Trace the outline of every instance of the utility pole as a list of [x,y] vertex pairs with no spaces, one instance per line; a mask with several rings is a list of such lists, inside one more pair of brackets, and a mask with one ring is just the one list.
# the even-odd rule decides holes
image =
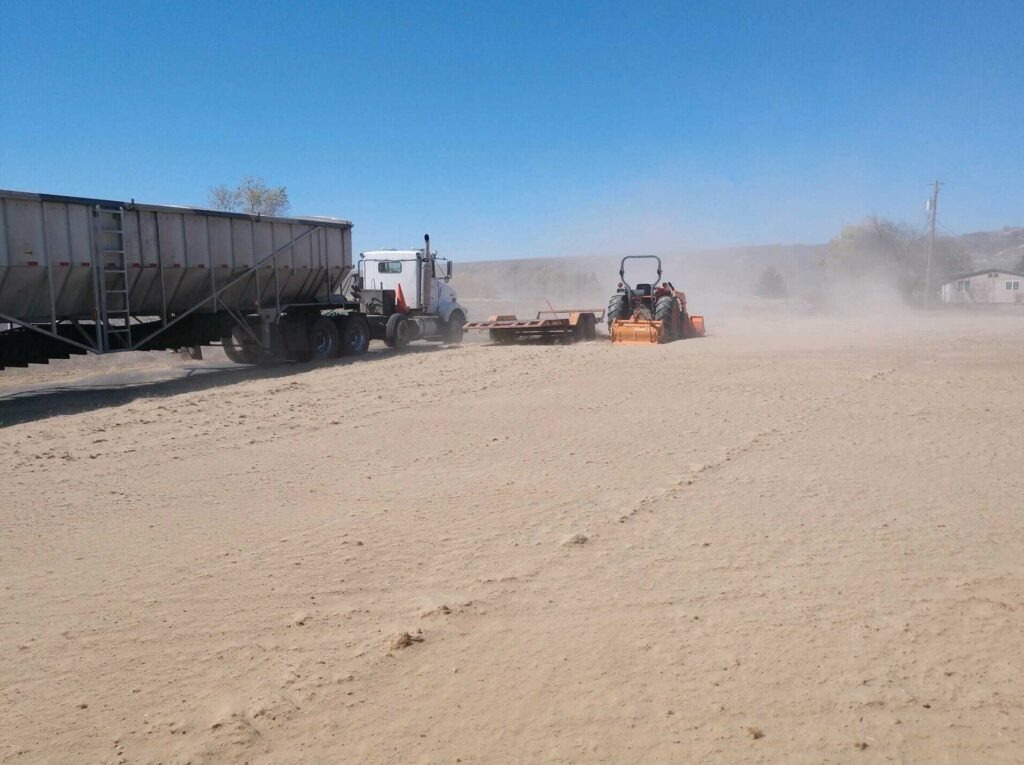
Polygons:
[[926,310],[930,308],[932,296],[931,279],[936,225],[937,201],[939,193],[939,189],[942,184],[937,179],[933,185],[933,193],[929,202],[928,207],[930,215],[930,230],[926,269],[925,286],[925,306]]

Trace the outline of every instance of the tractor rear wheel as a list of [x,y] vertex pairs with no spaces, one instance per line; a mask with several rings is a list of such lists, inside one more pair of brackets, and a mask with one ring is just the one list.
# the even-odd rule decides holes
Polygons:
[[625,294],[617,293],[609,299],[606,315],[607,324],[610,329],[613,322],[617,319],[626,319],[630,318],[629,302]]
[[669,342],[678,338],[679,334],[679,304],[676,298],[672,296],[666,295],[658,299],[655,306],[654,320],[662,322],[662,335],[661,342]]

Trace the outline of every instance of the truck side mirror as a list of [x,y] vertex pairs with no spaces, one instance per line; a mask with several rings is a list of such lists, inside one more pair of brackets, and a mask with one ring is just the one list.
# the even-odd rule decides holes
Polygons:
[[452,279],[453,269],[453,262],[448,259],[446,269],[446,281]]

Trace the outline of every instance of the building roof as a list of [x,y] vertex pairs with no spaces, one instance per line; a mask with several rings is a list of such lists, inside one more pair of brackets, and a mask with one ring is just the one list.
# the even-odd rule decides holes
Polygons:
[[1019,273],[1003,269],[997,269],[989,268],[948,278],[942,284],[948,284],[960,280],[991,273],[995,273],[1017,277],[1024,279],[1024,274]]

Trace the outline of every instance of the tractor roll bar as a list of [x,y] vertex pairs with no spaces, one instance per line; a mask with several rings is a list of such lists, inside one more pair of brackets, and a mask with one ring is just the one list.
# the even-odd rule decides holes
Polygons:
[[662,270],[662,266],[660,257],[652,255],[634,255],[623,257],[620,263],[620,279],[625,283],[624,271],[625,267],[625,262],[630,259],[654,259],[657,263],[657,282],[661,282]]

